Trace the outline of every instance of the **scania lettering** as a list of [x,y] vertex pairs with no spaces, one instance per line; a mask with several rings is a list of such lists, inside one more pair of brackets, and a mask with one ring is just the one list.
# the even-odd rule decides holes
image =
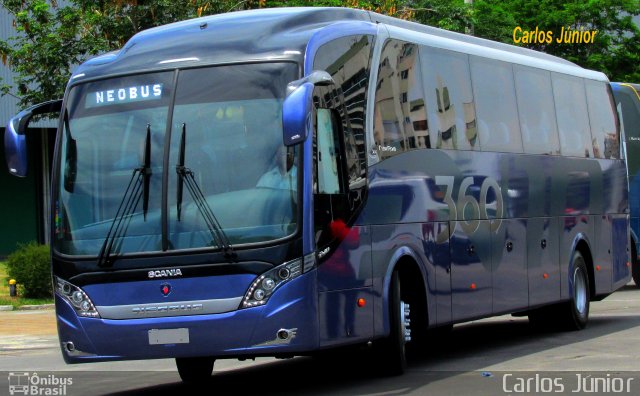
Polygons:
[[169,277],[182,276],[182,273],[180,269],[171,269],[167,270],[163,270],[149,271],[148,273],[148,277],[151,278]]

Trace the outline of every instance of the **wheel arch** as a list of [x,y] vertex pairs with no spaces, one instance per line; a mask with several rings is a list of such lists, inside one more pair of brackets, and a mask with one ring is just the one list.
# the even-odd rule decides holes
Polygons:
[[411,305],[412,321],[418,328],[423,327],[423,331],[428,327],[429,319],[427,296],[428,277],[424,266],[419,256],[414,250],[407,246],[403,246],[398,248],[392,255],[384,277],[383,290],[383,313],[384,317],[383,328],[384,335],[388,335],[390,331],[389,315],[390,309],[390,301],[389,297],[391,278],[394,271],[399,270],[400,282],[402,286],[402,296],[410,298],[407,302]]

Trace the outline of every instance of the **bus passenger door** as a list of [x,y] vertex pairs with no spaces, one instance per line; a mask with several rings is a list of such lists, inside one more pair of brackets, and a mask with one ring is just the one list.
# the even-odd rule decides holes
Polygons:
[[485,316],[492,313],[492,252],[491,245],[490,220],[475,220],[473,221],[454,221],[450,222],[453,231],[450,238],[451,260],[451,279],[452,313],[454,322]]
[[314,223],[318,256],[318,270],[317,275],[319,295],[320,327],[320,343],[324,346],[344,343],[345,339],[362,340],[370,338],[373,333],[373,296],[371,292],[371,238],[370,225],[359,225],[355,219],[359,201],[352,196],[360,187],[352,182],[352,173],[348,165],[348,153],[345,147],[344,130],[341,126],[339,113],[332,109],[318,108],[316,122],[316,149],[314,155]]

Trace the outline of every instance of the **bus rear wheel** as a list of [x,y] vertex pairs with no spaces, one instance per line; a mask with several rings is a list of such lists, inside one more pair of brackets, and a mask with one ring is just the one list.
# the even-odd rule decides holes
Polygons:
[[577,250],[574,254],[569,281],[570,296],[569,301],[540,308],[530,311],[528,314],[530,324],[535,328],[543,330],[580,330],[586,327],[588,320],[590,304],[590,290],[587,266],[583,257]]
[[192,357],[188,358],[176,358],[176,364],[179,375],[183,382],[190,383],[199,383],[207,381],[211,376],[213,369],[215,359],[210,357]]
[[587,268],[584,259],[580,253],[576,251],[573,258],[572,273],[570,280],[570,292],[571,294],[569,302],[565,305],[565,311],[563,317],[563,323],[568,330],[579,330],[586,327],[588,320],[590,304],[590,288]]

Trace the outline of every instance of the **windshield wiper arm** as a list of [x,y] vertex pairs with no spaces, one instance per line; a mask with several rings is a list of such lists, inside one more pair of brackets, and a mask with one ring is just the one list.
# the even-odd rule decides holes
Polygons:
[[143,217],[145,221],[148,210],[149,198],[150,178],[152,174],[151,165],[151,153],[150,124],[147,124],[143,160],[143,165],[140,171],[142,173],[143,181]]
[[[147,123],[147,131],[145,139],[143,161],[140,167],[134,169],[126,189],[101,248],[98,257],[98,267],[110,267],[113,263],[111,252],[118,249],[122,245],[122,240],[115,246],[117,239],[123,235],[125,235],[136,208],[139,203],[140,199],[144,197],[143,208],[145,222],[148,208],[149,188],[149,180],[151,175],[150,158],[150,125]],[[123,225],[124,219],[128,220]]]
[[179,176],[177,182],[176,198],[177,214],[177,220],[180,221],[181,219],[183,193],[184,179],[182,175],[184,171],[185,153],[185,142],[186,124],[183,122],[182,127],[181,139],[180,141],[178,162],[176,166],[176,170]]
[[177,204],[178,220],[180,220],[182,200],[183,185],[186,184],[188,190],[204,220],[212,236],[223,250],[225,257],[234,261],[237,259],[237,255],[232,247],[226,234],[215,216],[195,178],[192,170],[184,165],[185,156],[186,134],[186,124],[183,123],[179,150],[179,158],[176,167],[176,171],[179,176],[177,190]]

